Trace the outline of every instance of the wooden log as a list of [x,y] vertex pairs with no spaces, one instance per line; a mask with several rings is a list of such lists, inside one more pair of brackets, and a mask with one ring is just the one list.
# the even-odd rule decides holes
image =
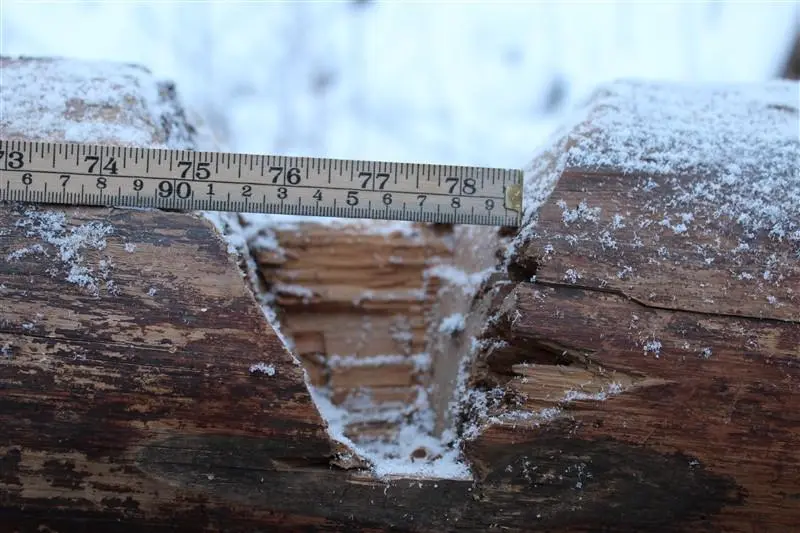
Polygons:
[[[351,450],[331,439],[308,391],[303,370],[271,329],[244,281],[238,262],[210,224],[197,216],[144,210],[70,208],[5,204],[0,209],[0,288],[3,304],[0,310],[0,413],[5,434],[0,445],[0,529],[15,531],[129,531],[380,530],[447,530],[463,522],[469,530],[483,530],[492,511],[475,508],[469,479],[377,478]],[[66,61],[2,60],[3,108],[20,112],[5,114],[0,134],[3,138],[61,140],[191,148],[192,128],[184,123],[171,91],[161,92],[148,73],[135,67]]]
[[[431,374],[434,385],[453,388],[460,407],[455,422],[472,478],[455,479],[433,469],[415,475],[380,476],[351,449],[331,437],[307,387],[305,373],[268,324],[236,261],[212,226],[200,217],[178,213],[5,205],[0,208],[0,418],[0,530],[19,531],[490,531],[789,531],[799,520],[800,475],[798,245],[797,193],[794,85],[767,85],[759,91],[616,84],[597,95],[582,121],[538,157],[528,175],[526,223],[499,264],[474,249],[450,265],[483,285],[426,320],[428,330],[440,332],[442,319],[461,312],[466,323],[448,333],[456,348],[436,348],[434,335],[423,339],[447,360]],[[54,79],[76,80],[56,98],[33,99],[54,108],[29,107],[1,124],[0,137],[50,139],[91,132],[87,141],[173,145],[191,141],[191,128],[175,117],[169,137],[152,109],[176,108],[173,94],[160,101],[151,76],[134,68],[65,62],[4,62],[1,96],[52,90]],[[671,132],[713,120],[716,127],[701,137]],[[504,248],[501,235],[485,231],[486,255]],[[120,97],[93,91],[113,77]],[[715,192],[715,183],[724,194],[683,197],[684,191]],[[466,369],[461,382],[447,366]],[[675,124],[670,112],[693,120]],[[66,128],[61,113],[81,127]],[[118,126],[135,123],[135,135]]]
[[[489,320],[474,356],[466,421],[467,453],[479,479],[502,479],[521,488],[562,486],[558,500],[548,498],[540,518],[552,528],[603,530],[790,531],[800,522],[800,332],[800,195],[797,84],[777,83],[757,87],[694,87],[618,83],[598,93],[584,116],[528,168],[526,198],[534,204],[508,258],[508,280],[496,285],[474,310]],[[536,488],[517,499],[541,507]],[[507,486],[483,495],[502,498]]]

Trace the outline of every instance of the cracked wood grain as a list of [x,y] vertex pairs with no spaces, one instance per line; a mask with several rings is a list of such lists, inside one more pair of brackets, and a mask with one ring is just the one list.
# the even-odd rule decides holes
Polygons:
[[[701,511],[682,506],[686,514],[658,527],[679,531],[786,531],[800,521],[797,503],[800,491],[800,264],[791,242],[748,233],[720,218],[696,219],[689,236],[658,222],[670,206],[658,204],[674,181],[689,180],[689,176],[664,178],[567,169],[542,207],[530,238],[509,260],[509,281],[484,313],[488,320],[470,376],[471,383],[486,396],[486,412],[467,412],[482,428],[466,449],[475,469],[490,477],[504,446],[514,447],[527,439],[546,446],[553,427],[584,453],[602,443],[633,447],[625,453],[633,462],[637,452],[647,450],[658,454],[640,474],[642,480],[659,478],[667,457],[682,457],[669,467],[677,475],[690,475],[700,467],[720,483],[695,492]],[[563,210],[574,208],[587,198],[594,215],[568,222]],[[659,194],[647,194],[635,184],[654,179]],[[593,504],[589,496],[572,508],[579,513]],[[673,489],[682,495],[693,491],[689,482]],[[617,213],[624,213],[629,225],[617,223]],[[606,527],[604,519],[594,516],[596,527]],[[552,454],[566,454],[567,445]],[[619,528],[623,517],[611,520]],[[531,469],[540,463],[530,458]]]

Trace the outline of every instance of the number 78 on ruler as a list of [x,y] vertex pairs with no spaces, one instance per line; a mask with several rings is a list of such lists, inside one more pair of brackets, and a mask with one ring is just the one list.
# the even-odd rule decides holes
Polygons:
[[513,169],[281,156],[126,147],[73,143],[0,140],[0,200],[90,206],[118,206],[206,211],[220,211],[397,220],[506,226],[519,226],[522,209],[522,171]]

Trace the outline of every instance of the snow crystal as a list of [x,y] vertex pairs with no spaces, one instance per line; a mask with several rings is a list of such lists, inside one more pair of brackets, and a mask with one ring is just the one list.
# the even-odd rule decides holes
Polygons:
[[408,356],[400,354],[384,354],[368,356],[361,356],[332,354],[327,357],[326,360],[330,368],[371,367],[380,367],[388,365],[399,365],[411,362],[416,372],[426,372],[431,366],[430,354],[422,352]]
[[560,199],[557,204],[562,210],[562,219],[565,225],[568,225],[575,222],[598,222],[601,210],[599,207],[589,207],[585,200],[582,200],[575,209],[569,209],[565,201]]
[[479,287],[490,275],[495,269],[491,267],[478,272],[470,273],[451,265],[440,264],[429,268],[425,272],[425,277],[439,277],[446,281],[451,285],[461,288],[464,293],[469,294],[474,293]]
[[[39,211],[34,208],[29,208],[23,213],[23,217],[16,222],[17,227],[25,229],[27,237],[36,237],[55,247],[57,251],[57,258],[68,270],[66,278],[67,281],[89,289],[94,295],[98,293],[101,278],[106,282],[106,288],[110,290],[114,284],[109,279],[112,264],[103,259],[99,261],[96,270],[87,265],[82,251],[89,249],[101,251],[106,248],[106,237],[115,231],[112,226],[95,221],[75,226],[68,226],[65,212],[51,211]],[[7,259],[18,258],[30,253],[45,253],[44,249],[39,243],[11,253]],[[55,275],[55,269],[47,271]]]
[[125,243],[124,248],[125,251],[129,253],[133,253],[136,249],[136,244],[132,243]]
[[563,277],[563,279],[569,283],[574,284],[580,279],[579,273],[574,269],[567,269]]
[[617,244],[615,240],[611,235],[609,231],[605,230],[601,234],[598,239],[601,245],[605,249],[607,248],[612,249],[617,249]]
[[595,393],[586,393],[582,391],[572,390],[567,391],[561,402],[566,403],[579,400],[586,400],[603,401],[614,395],[619,394],[623,391],[622,385],[613,381],[608,387]]
[[645,356],[649,353],[654,353],[655,358],[659,358],[661,349],[662,348],[662,344],[659,340],[655,339],[651,339],[646,342],[643,347]]
[[250,366],[248,371],[253,374],[261,373],[270,376],[274,376],[276,373],[276,369],[272,364],[268,364],[263,362],[259,362]]
[[617,272],[617,277],[620,279],[625,279],[628,277],[630,277],[633,272],[633,268],[629,265],[625,265],[621,270]]
[[465,326],[465,318],[463,314],[459,313],[454,313],[442,319],[438,331],[441,333],[453,335],[463,330]]

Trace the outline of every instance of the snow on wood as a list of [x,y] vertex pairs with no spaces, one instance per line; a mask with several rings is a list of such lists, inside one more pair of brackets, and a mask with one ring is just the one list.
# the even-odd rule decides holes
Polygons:
[[[510,269],[527,270],[540,281],[564,282],[607,290],[618,290],[649,304],[674,307],[689,300],[694,311],[738,313],[742,300],[755,305],[754,312],[761,316],[788,319],[800,298],[800,164],[798,82],[778,81],[756,84],[687,84],[660,82],[620,81],[604,85],[556,136],[539,150],[525,174],[525,224],[506,253]],[[675,277],[696,279],[696,283],[652,283],[664,268],[671,268]],[[719,276],[727,278],[724,284],[716,282]]]
[[[473,294],[478,288],[482,284],[496,268],[491,267],[478,272],[467,272],[457,267],[447,264],[440,264],[427,269],[425,273],[426,277],[435,277],[446,281],[448,287],[458,287],[467,294]],[[443,287],[444,291],[448,289]]]
[[[241,226],[238,238],[248,246],[259,273],[260,293],[297,356],[304,361],[314,398],[329,426],[330,436],[352,447],[380,476],[451,477],[462,478],[469,475],[452,438],[444,440],[434,432],[435,417],[428,395],[432,358],[425,350],[429,310],[442,278],[428,271],[451,255],[451,243],[446,231],[439,234],[418,224],[390,222],[275,216],[240,215],[235,225]],[[464,278],[471,285],[463,290],[474,290],[480,275]]]
[[[156,82],[147,70],[138,66],[104,62],[58,59],[2,58],[0,62],[0,135],[3,139],[17,139],[83,142],[118,145],[175,148],[192,148],[191,132],[184,119],[171,84]],[[7,253],[6,259],[12,262],[34,254],[53,265],[47,270],[53,275],[63,275],[67,281],[82,287],[97,296],[102,288],[106,294],[113,295],[118,291],[112,276],[113,265],[102,257],[107,237],[115,232],[113,226],[101,221],[78,222],[63,209],[56,208],[40,209],[31,206],[16,222],[16,226],[24,229],[30,240],[30,244]],[[132,252],[136,246],[126,242],[125,249]],[[93,251],[91,261],[87,258],[86,251]]]
[[106,237],[115,231],[111,225],[97,221],[92,221],[78,225],[70,224],[64,212],[48,210],[39,210],[35,207],[30,207],[23,212],[21,217],[16,222],[16,227],[24,229],[26,236],[43,242],[51,246],[46,248],[38,242],[29,246],[14,250],[5,257],[7,261],[14,262],[28,255],[42,256],[47,262],[50,255],[48,249],[54,250],[55,263],[48,271],[52,276],[65,275],[67,281],[85,288],[94,294],[99,294],[100,288],[105,288],[108,293],[112,294],[116,292],[113,281],[110,277],[112,264],[105,259],[99,259],[92,264],[87,261],[84,250],[93,250],[101,253],[107,246]]
[[[783,477],[787,456],[769,451],[791,449],[798,432],[796,382],[800,340],[800,193],[797,83],[773,82],[756,85],[689,85],[622,81],[603,87],[553,141],[541,149],[525,174],[526,221],[505,253],[504,272],[494,274],[478,291],[467,315],[486,326],[475,333],[458,396],[465,455],[478,474],[498,475],[488,464],[504,461],[510,450],[527,446],[529,456],[507,467],[526,478],[574,475],[569,485],[583,494],[569,501],[584,501],[586,491],[614,486],[616,492],[626,481],[611,464],[633,468],[671,497],[684,494],[699,469],[715,478],[691,500],[709,513],[683,515],[688,525],[711,518],[718,528],[743,531],[755,524],[779,531],[800,519],[797,510],[785,504],[784,493],[797,490],[797,481]],[[576,462],[553,469],[553,458],[578,457],[584,465],[578,476]],[[667,488],[676,474],[685,478],[675,490]],[[733,503],[738,491],[747,491],[748,499]],[[630,489],[638,494],[649,489],[636,482]],[[735,485],[717,484],[725,478]]]
[[452,335],[463,330],[465,326],[465,319],[463,313],[453,313],[441,320],[439,327],[439,332]]
[[[152,522],[165,520],[162,498],[196,518],[198,494],[209,511],[270,528],[277,516],[296,525],[327,520],[332,528],[351,520],[355,509],[364,525],[387,524],[434,530],[465,526],[481,532],[496,526],[524,531],[535,519],[554,531],[610,523],[644,531],[667,519],[682,525],[711,524],[730,531],[771,522],[785,529],[799,518],[779,497],[796,488],[783,470],[795,427],[790,386],[798,331],[789,318],[762,317],[741,297],[742,316],[678,309],[626,296],[625,290],[639,278],[655,293],[658,279],[647,269],[689,264],[719,270],[718,243],[697,243],[697,256],[683,255],[674,240],[692,238],[709,218],[682,203],[687,181],[673,181],[667,167],[686,177],[680,158],[654,158],[659,169],[617,169],[648,202],[624,205],[625,192],[613,191],[603,199],[605,164],[624,165],[601,152],[577,179],[570,159],[552,151],[542,156],[563,165],[553,183],[526,184],[542,193],[541,212],[529,216],[528,237],[545,237],[532,254],[525,246],[500,269],[494,252],[505,244],[498,232],[430,229],[363,231],[350,225],[298,223],[255,226],[236,214],[216,218],[243,267],[264,313],[287,333],[286,340],[307,366],[301,371],[267,330],[255,336],[263,322],[222,247],[198,244],[196,235],[209,227],[188,225],[175,243],[191,269],[176,269],[174,286],[160,283],[142,318],[149,336],[171,327],[169,342],[158,346],[137,327],[101,326],[95,315],[83,315],[78,325],[94,335],[91,356],[65,362],[41,401],[67,402],[69,420],[22,408],[4,426],[30,436],[30,420],[65,432],[79,447],[104,457],[99,463],[90,453],[63,455],[89,478],[132,448],[131,468],[116,473]],[[29,312],[13,322],[14,334],[0,333],[4,364],[35,366],[39,349],[56,357],[73,339],[59,337],[60,346],[43,345],[41,338],[64,333],[62,326]],[[103,277],[125,258],[126,282],[143,290],[152,286],[129,269],[149,251],[143,240],[123,240],[129,221],[106,233],[88,232],[93,251],[103,252],[117,238],[114,257],[99,259],[92,269]],[[734,278],[744,283],[776,281],[761,298],[787,313],[795,313],[783,247],[758,265],[738,264]],[[6,452],[7,465],[24,458],[26,491],[8,493],[22,508],[41,505],[27,495],[51,494],[47,483],[31,488],[27,477],[53,478],[29,452],[47,440],[29,437],[25,445]],[[770,235],[768,247],[793,243],[793,221],[759,207],[737,225]],[[63,226],[54,237],[10,250],[15,310],[27,304],[18,292],[17,265],[35,269],[31,257],[56,253]],[[92,403],[74,400],[88,379],[82,374],[109,352],[115,375],[92,375]],[[68,492],[107,514],[108,493],[100,485],[87,494],[79,479]],[[566,151],[636,143],[643,138],[611,132],[603,145],[587,148],[578,133],[564,144]],[[133,398],[158,390],[157,404],[119,410],[121,382]],[[336,388],[323,381],[366,371],[373,386]],[[10,388],[24,380],[37,386],[42,377],[26,368],[3,381]],[[748,235],[729,249],[758,254],[766,244]],[[626,252],[603,279],[594,267],[610,254]],[[312,397],[327,420],[327,431],[350,449],[333,446],[308,398]],[[75,426],[108,419],[119,425],[107,433]],[[715,183],[721,174],[701,167],[697,183]],[[114,299],[95,299],[69,309],[76,314]],[[668,200],[667,210],[635,211],[660,198]],[[372,473],[340,470],[362,466],[355,454],[367,460]],[[726,177],[719,189],[735,193],[738,181]],[[705,291],[715,280],[686,276]],[[706,198],[723,206],[729,200],[719,195]],[[150,220],[165,213],[135,213]],[[16,397],[0,394],[0,401],[16,403]],[[562,187],[573,178],[585,187]],[[162,371],[153,375],[140,359]],[[308,510],[308,496],[322,504]],[[546,267],[566,257],[551,274]],[[94,406],[108,406],[99,418]],[[366,504],[378,497],[388,505]],[[27,228],[14,226],[14,238]],[[360,247],[362,254],[340,255]]]
[[156,82],[144,67],[107,62],[57,59],[22,59],[3,57],[0,61],[2,76],[0,96],[0,129],[5,139],[32,139],[41,140],[102,143],[127,146],[142,146],[166,148],[191,148],[193,144],[181,110],[175,103],[174,88],[169,84]]
[[[800,242],[800,180],[797,162],[800,158],[800,140],[797,133],[798,113],[798,83],[778,81],[761,84],[702,85],[628,81],[620,81],[600,87],[591,99],[591,105],[580,111],[554,137],[555,141],[544,146],[525,170],[525,217],[527,226],[566,168],[611,169],[626,174],[673,176],[689,173],[697,178],[688,185],[680,185],[665,201],[673,211],[665,215],[683,218],[678,226],[666,225],[682,233],[691,228],[691,219],[710,216],[726,216],[749,233],[765,231],[772,237]],[[595,221],[600,209],[583,201],[573,210],[560,200],[565,224],[578,220]],[[645,179],[639,186],[647,190],[657,187],[654,181]],[[752,176],[762,177],[755,184]]]

